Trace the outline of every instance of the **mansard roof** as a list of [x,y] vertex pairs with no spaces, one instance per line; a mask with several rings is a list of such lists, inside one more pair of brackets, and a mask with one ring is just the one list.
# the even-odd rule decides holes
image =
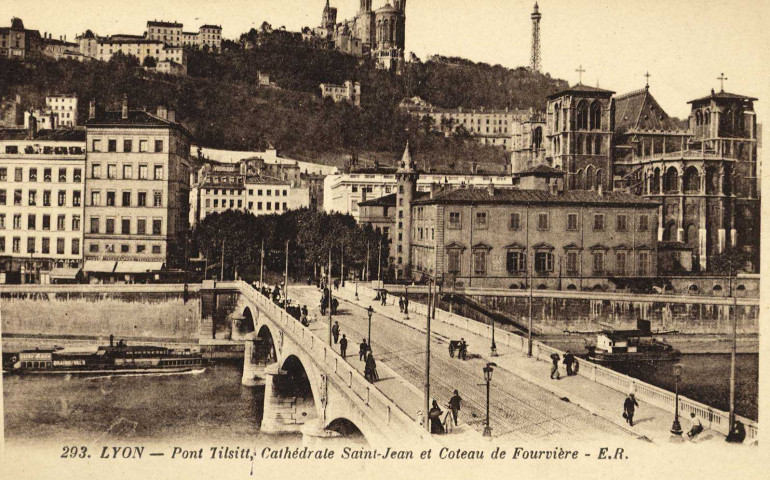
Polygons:
[[611,191],[600,193],[596,191],[576,190],[560,192],[556,194],[541,190],[497,189],[491,195],[488,188],[461,188],[452,190],[440,192],[432,197],[413,201],[413,205],[438,204],[460,205],[465,204],[482,204],[523,205],[530,204],[535,206],[548,204],[557,205],[603,206],[628,206],[657,207],[660,203],[655,200],[641,197],[628,193]]
[[548,96],[547,99],[552,99],[560,97],[566,94],[591,94],[597,96],[604,97],[608,97],[612,96],[616,92],[596,87],[592,87],[579,83],[574,86],[564,90],[555,93]]
[[712,99],[735,100],[753,101],[757,101],[759,99],[743,95],[735,94],[723,91],[723,90],[717,93],[712,89],[711,94],[707,96],[696,99],[688,102],[690,104],[699,103],[704,101],[708,101]]

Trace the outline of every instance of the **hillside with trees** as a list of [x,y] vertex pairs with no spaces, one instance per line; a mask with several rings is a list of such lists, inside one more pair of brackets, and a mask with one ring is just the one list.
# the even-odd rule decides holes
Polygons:
[[[375,160],[386,164],[400,157],[408,133],[416,160],[425,168],[467,170],[470,163],[476,163],[484,170],[497,171],[509,160],[505,152],[493,147],[484,147],[460,135],[449,137],[427,131],[397,107],[404,97],[419,96],[438,107],[543,108],[547,95],[564,87],[567,83],[520,68],[515,70],[457,59],[438,57],[424,63],[407,63],[402,75],[377,69],[371,59],[360,59],[303,41],[301,34],[262,29],[244,34],[241,43],[227,42],[221,55],[199,50],[189,50],[188,77],[177,77],[146,72],[137,58],[116,55],[108,62],[79,62],[68,60],[29,59],[25,61],[0,59],[0,94],[21,93],[32,105],[43,105],[46,93],[75,93],[79,98],[80,119],[87,118],[88,100],[95,99],[102,107],[117,109],[123,96],[127,94],[132,107],[153,109],[161,103],[176,108],[177,118],[189,128],[200,146],[238,150],[262,150],[271,144],[286,156],[341,164],[344,158],[354,155],[365,162]],[[362,86],[361,108],[320,98],[319,83],[341,83],[347,79],[360,82]],[[276,87],[258,87],[257,76],[259,71],[269,74]]]

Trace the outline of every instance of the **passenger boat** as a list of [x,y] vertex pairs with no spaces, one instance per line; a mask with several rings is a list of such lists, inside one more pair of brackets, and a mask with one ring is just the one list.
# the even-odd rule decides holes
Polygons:
[[588,351],[588,359],[599,364],[612,364],[641,362],[648,363],[671,361],[677,361],[681,356],[681,352],[663,340],[655,336],[674,332],[661,332],[653,334],[650,328],[650,322],[645,320],[638,320],[637,329],[629,330],[603,330],[597,333],[596,345],[586,347]]
[[13,373],[34,374],[49,374],[66,373],[71,374],[86,373],[90,374],[97,373],[142,373],[155,372],[180,373],[194,370],[203,366],[204,360],[200,354],[187,349],[173,349],[164,347],[139,345],[129,346],[121,341],[115,346],[99,346],[96,351],[87,352],[80,350],[56,349],[46,349],[24,350],[10,356],[4,368]]

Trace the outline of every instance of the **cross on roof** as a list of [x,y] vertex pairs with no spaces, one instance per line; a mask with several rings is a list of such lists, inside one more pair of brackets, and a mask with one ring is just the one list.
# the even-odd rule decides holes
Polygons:
[[729,79],[726,77],[725,77],[724,73],[721,73],[720,77],[716,78],[721,81],[721,91],[724,92],[724,81]]
[[582,65],[580,65],[578,69],[574,70],[579,73],[579,80],[578,84],[581,84],[582,86],[582,74],[587,70],[583,69]]
[[649,87],[649,79],[651,76],[651,74],[649,74],[649,71],[647,71],[644,76],[646,77],[646,87]]

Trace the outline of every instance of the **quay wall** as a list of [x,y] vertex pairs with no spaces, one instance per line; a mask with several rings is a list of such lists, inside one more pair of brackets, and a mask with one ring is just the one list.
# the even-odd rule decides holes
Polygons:
[[184,285],[128,285],[110,286],[106,285],[40,286],[0,286],[0,318],[3,335],[80,336],[108,338],[111,333],[117,338],[136,339],[148,338],[198,341],[200,335],[201,313],[201,301],[198,286],[192,284],[185,293]]

